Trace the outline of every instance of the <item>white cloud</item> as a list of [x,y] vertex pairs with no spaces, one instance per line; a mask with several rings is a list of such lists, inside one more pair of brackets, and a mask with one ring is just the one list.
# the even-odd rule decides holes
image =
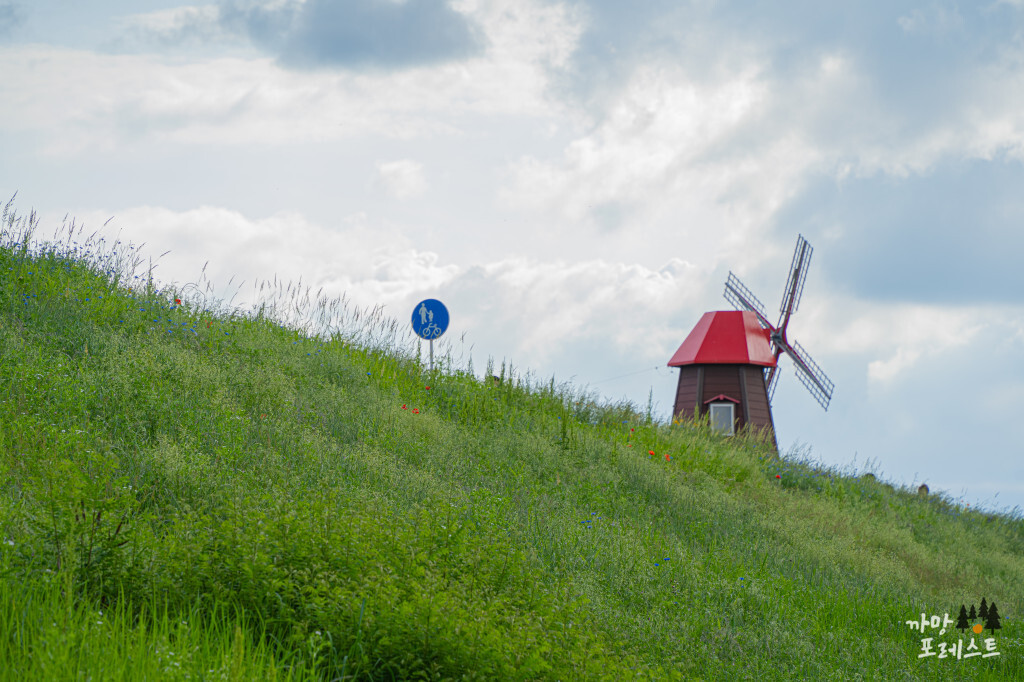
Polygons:
[[514,346],[522,359],[541,364],[564,347],[583,340],[618,349],[638,349],[666,359],[688,330],[693,305],[707,275],[689,263],[673,257],[660,269],[600,260],[575,263],[508,258],[485,264],[444,264],[436,253],[415,250],[397,228],[367,224],[365,215],[351,215],[337,231],[311,223],[298,213],[283,213],[256,220],[225,208],[205,207],[179,212],[160,207],[143,206],[115,211],[89,211],[76,213],[87,234],[114,214],[115,218],[97,232],[111,244],[117,235],[123,242],[144,243],[144,257],[171,252],[157,260],[154,275],[162,284],[199,284],[200,272],[208,260],[201,290],[211,287],[208,301],[232,299],[231,306],[243,309],[281,294],[267,280],[311,289],[314,296],[320,288],[328,299],[343,296],[359,307],[386,306],[388,314],[404,320],[405,309],[424,296],[446,292],[461,329],[472,330],[475,340],[493,348]]
[[867,359],[867,377],[870,383],[878,387],[891,387],[921,363],[949,360],[949,355],[971,346],[997,313],[990,309],[931,305],[867,303],[831,294],[827,304],[819,300],[809,307],[801,303],[800,318],[801,344],[806,337],[808,348],[820,348],[822,353],[840,356],[861,356]]
[[507,193],[509,202],[545,205],[562,204],[565,215],[574,220],[583,219],[594,205],[611,200],[633,202],[644,198],[654,188],[675,184],[674,171],[678,173],[687,162],[700,162],[700,157],[746,119],[757,114],[757,103],[765,91],[755,72],[741,73],[721,84],[706,86],[691,82],[681,70],[653,66],[640,69],[611,107],[604,122],[592,133],[569,144],[559,164],[525,157],[514,168],[516,186]]
[[704,276],[691,265],[675,258],[658,272],[641,266],[599,260],[573,263],[519,259],[506,259],[482,267],[482,282],[473,286],[488,291],[487,324],[515,330],[516,348],[536,362],[544,362],[561,348],[582,339],[599,339],[601,344],[624,350],[638,347],[666,349],[680,341],[676,319],[680,310],[694,305],[694,293]]
[[772,85],[756,66],[745,67],[709,83],[692,77],[681,67],[658,62],[640,67],[612,103],[605,118],[594,130],[570,143],[558,158],[546,159],[524,156],[509,167],[509,182],[500,195],[506,208],[531,210],[600,233],[627,231],[635,241],[655,239],[672,249],[684,248],[701,255],[693,260],[711,268],[726,254],[731,268],[740,270],[772,251],[765,246],[766,229],[776,211],[801,189],[806,173],[818,163],[820,154],[793,130],[764,132],[763,119],[774,107]]
[[[755,41],[742,53],[698,63],[680,38],[680,54],[670,61],[653,51],[622,57],[633,65],[617,89],[602,95],[600,109],[585,112],[597,123],[553,157],[524,156],[509,167],[509,181],[502,195],[508,207],[524,207],[598,229],[618,228],[630,222],[651,226],[653,218],[673,211],[683,223],[696,222],[709,230],[728,231],[730,240],[758,246],[758,237],[807,180],[826,173],[839,180],[883,174],[899,178],[926,173],[945,161],[1006,156],[1024,158],[1024,105],[1019,48],[1006,43],[986,52],[988,61],[978,61],[975,54],[951,72],[911,74],[926,81],[915,88],[893,88],[869,56],[842,42],[808,49],[799,65],[784,71],[773,67],[772,46]],[[903,18],[906,30],[950,32],[964,23],[957,10],[936,6]]]
[[889,384],[901,373],[912,367],[922,357],[922,351],[905,347],[897,347],[894,355],[885,360],[876,360],[869,363],[868,368],[868,377],[871,382],[882,384]]
[[483,26],[488,40],[491,59],[506,68],[505,75],[516,81],[524,80],[523,69],[542,67],[565,67],[576,48],[584,28],[584,18],[580,7],[563,2],[548,3],[535,0],[461,0],[453,3],[454,8],[467,14]]
[[[232,305],[250,306],[258,298],[250,287],[273,277],[282,282],[324,287],[334,295],[343,293],[360,306],[386,304],[403,299],[422,289],[436,287],[456,274],[457,267],[439,264],[436,254],[415,251],[397,229],[367,225],[364,215],[349,216],[340,229],[333,230],[311,223],[297,213],[285,212],[255,221],[236,211],[217,207],[205,207],[179,212],[160,207],[143,206],[116,211],[86,211],[77,215],[87,226],[102,224],[113,212],[116,218],[99,233],[109,241],[120,232],[121,241],[145,244],[146,255],[169,253],[158,261],[156,275],[163,283],[197,283],[204,260],[209,262],[204,278],[215,287],[214,299],[239,294]],[[243,279],[247,285],[238,288]]]
[[[457,132],[465,114],[545,116],[553,112],[545,92],[550,67],[563,63],[579,35],[571,12],[561,5],[546,7],[536,3],[462,3],[484,28],[490,45],[484,55],[458,62],[385,73],[363,73],[342,71],[296,72],[280,68],[270,59],[211,58],[192,61],[154,55],[105,55],[39,45],[0,48],[0,95],[7,105],[0,109],[0,125],[7,130],[39,132],[49,153],[57,155],[116,149],[146,141],[198,144],[270,144],[344,139],[376,134],[400,139]],[[210,7],[184,7],[130,18],[130,25],[139,30],[170,31],[201,20],[211,12]]]
[[[763,134],[797,134],[820,155],[822,163],[814,171],[829,167],[837,179],[885,174],[900,178],[926,174],[941,163],[975,159],[992,159],[1002,154],[1024,160],[1024,81],[1019,68],[1021,53],[1016,45],[1001,45],[986,49],[989,59],[979,62],[977,55],[965,50],[963,61],[950,60],[948,51],[941,54],[949,63],[938,64],[932,72],[922,71],[904,76],[916,82],[900,85],[889,74],[872,71],[877,65],[845,49],[825,54],[817,71],[810,71],[789,83],[773,82],[771,88],[774,111]],[[912,22],[915,30],[950,31],[955,23],[947,14],[931,12]]]
[[404,159],[390,162],[379,162],[376,167],[377,171],[376,181],[382,185],[390,195],[400,200],[405,200],[421,196],[425,193],[427,186],[422,164],[409,159]]
[[215,5],[202,5],[200,6],[183,6],[144,13],[133,14],[123,17],[117,21],[120,30],[132,39],[142,42],[175,43],[186,41],[201,43],[226,40],[229,36],[218,26],[219,7]]
[[933,5],[925,9],[915,8],[909,15],[898,17],[897,22],[902,29],[908,33],[925,33],[940,35],[962,28],[964,20],[955,6],[950,9],[937,5]]

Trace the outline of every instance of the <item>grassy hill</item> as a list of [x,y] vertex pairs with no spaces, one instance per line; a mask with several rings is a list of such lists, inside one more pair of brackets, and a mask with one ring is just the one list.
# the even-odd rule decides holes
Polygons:
[[[502,364],[496,380],[481,381],[447,356],[430,373],[402,341],[398,323],[278,286],[292,313],[344,322],[341,333],[305,335],[276,322],[280,309],[246,315],[212,308],[197,285],[155,287],[132,246],[78,239],[74,229],[42,249],[28,246],[36,218],[18,216],[7,206],[0,252],[0,680],[349,680],[611,680],[644,679],[959,680],[1024,679],[1024,523],[1015,515],[988,515],[961,508],[942,496],[927,496],[775,455],[755,438],[720,438],[701,424],[662,425],[627,405],[598,405],[571,386],[539,383]],[[999,656],[920,658],[922,636],[947,645],[992,642]],[[978,634],[955,628],[959,607],[978,605],[996,603],[1001,627]],[[949,613],[946,633],[913,631],[905,622]]]

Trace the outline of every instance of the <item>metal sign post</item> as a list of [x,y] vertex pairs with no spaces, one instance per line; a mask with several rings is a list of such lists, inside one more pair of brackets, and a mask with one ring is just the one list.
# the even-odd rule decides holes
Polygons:
[[412,323],[413,331],[420,337],[429,341],[430,357],[430,370],[433,371],[433,340],[440,337],[447,329],[449,322],[449,314],[447,308],[437,299],[426,299],[415,306],[412,316]]

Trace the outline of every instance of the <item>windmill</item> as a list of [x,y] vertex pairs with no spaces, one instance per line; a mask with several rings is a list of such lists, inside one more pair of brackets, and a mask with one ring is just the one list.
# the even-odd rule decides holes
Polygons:
[[769,322],[760,301],[730,271],[724,295],[739,310],[706,312],[672,357],[667,365],[680,368],[672,419],[694,419],[706,416],[713,430],[730,436],[743,428],[763,431],[777,449],[770,400],[779,375],[778,358],[785,351],[793,361],[799,378],[827,411],[834,385],[798,343],[789,341],[786,332],[790,320],[799,304],[812,251],[810,245],[800,235],[780,309],[781,317],[777,326]]
[[749,311],[756,315],[758,323],[768,333],[775,362],[764,369],[769,401],[773,395],[779,374],[778,359],[783,352],[790,356],[797,371],[797,376],[822,407],[827,411],[832,395],[834,384],[796,340],[790,342],[787,337],[787,328],[792,315],[797,311],[803,290],[813,249],[803,237],[799,235],[780,309],[780,317],[777,325],[771,324],[759,299],[730,271],[725,287],[724,296],[739,310]]

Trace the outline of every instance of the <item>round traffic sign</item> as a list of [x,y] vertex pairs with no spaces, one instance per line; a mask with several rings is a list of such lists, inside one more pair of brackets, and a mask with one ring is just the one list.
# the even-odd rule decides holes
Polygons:
[[432,340],[441,336],[447,329],[449,322],[449,316],[447,308],[437,299],[426,299],[415,306],[412,316],[412,326],[415,333],[423,339]]

